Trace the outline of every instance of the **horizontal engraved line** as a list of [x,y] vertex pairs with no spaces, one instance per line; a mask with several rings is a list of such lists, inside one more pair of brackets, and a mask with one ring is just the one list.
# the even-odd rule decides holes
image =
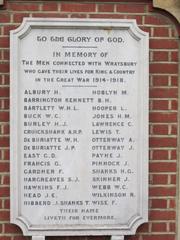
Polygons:
[[62,87],[97,87],[97,85],[62,85]]
[[64,48],[98,48],[95,46],[61,46]]

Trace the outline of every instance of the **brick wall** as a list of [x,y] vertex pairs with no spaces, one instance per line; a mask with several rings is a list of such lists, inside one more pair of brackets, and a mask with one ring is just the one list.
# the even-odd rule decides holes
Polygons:
[[[52,1],[30,1],[26,0],[20,1],[9,1],[7,0],[5,6],[0,8],[0,240],[21,240],[30,239],[27,237],[23,237],[20,229],[16,226],[9,223],[9,214],[10,216],[9,204],[10,200],[9,195],[9,110],[9,31],[19,26],[22,21],[23,17],[38,17],[99,18],[136,19],[140,28],[150,33],[150,77],[149,81],[150,87],[150,139],[149,162],[150,170],[149,179],[150,183],[149,192],[149,222],[140,226],[135,236],[126,236],[125,240],[175,240],[177,231],[176,221],[177,213],[176,209],[177,195],[176,190],[178,185],[177,174],[178,167],[177,162],[177,134],[178,124],[177,122],[178,114],[178,32],[174,20],[167,13],[155,10],[152,6],[152,1],[148,0],[140,1],[114,1],[110,3],[107,1],[95,3],[93,0],[89,2]],[[88,239],[104,239],[108,237],[88,237]],[[48,240],[59,239],[59,237],[47,237]],[[73,240],[86,237],[71,237]]]

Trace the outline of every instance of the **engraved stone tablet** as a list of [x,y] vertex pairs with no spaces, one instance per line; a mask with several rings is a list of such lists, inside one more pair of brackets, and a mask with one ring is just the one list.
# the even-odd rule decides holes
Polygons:
[[26,18],[19,28],[11,32],[11,221],[21,227],[25,235],[37,236],[37,240],[46,235],[111,235],[122,240],[124,235],[133,234],[139,225],[147,221],[148,203],[148,34],[139,29],[134,20],[45,19]]

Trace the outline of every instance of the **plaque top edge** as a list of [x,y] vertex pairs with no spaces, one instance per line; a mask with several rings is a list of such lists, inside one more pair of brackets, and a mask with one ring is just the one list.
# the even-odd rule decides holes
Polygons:
[[89,27],[97,29],[102,28],[106,28],[106,27],[110,28],[119,29],[127,29],[131,27],[134,28],[134,32],[135,31],[142,36],[147,36],[150,34],[140,29],[137,23],[136,19],[98,19],[74,18],[44,18],[24,17],[22,23],[17,29],[9,31],[13,34],[13,35],[18,33],[25,28],[34,27],[32,28],[41,27],[47,27],[54,28],[59,27],[59,28],[63,27],[68,28],[70,27],[75,28],[80,28]]

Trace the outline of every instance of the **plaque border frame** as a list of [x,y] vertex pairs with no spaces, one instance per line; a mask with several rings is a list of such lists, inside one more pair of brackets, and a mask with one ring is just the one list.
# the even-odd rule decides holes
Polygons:
[[[89,235],[106,235],[121,236],[135,234],[137,228],[143,223],[148,221],[148,140],[148,88],[148,77],[149,67],[148,60],[149,56],[148,49],[149,51],[148,42],[148,33],[141,30],[136,24],[136,20],[128,19],[70,19],[62,18],[64,19],[56,18],[24,18],[22,24],[16,29],[11,31],[10,36],[10,63],[11,61],[10,70],[10,113],[10,134],[11,132],[10,147],[11,151],[10,156],[11,162],[10,167],[11,183],[10,181],[11,189],[10,193],[11,195],[11,222],[18,225],[23,231],[24,235],[35,236],[70,236],[74,235],[78,236]],[[19,67],[17,62],[20,45],[20,40],[28,35],[30,31],[35,28],[57,28],[64,29],[68,28],[83,29],[89,28],[96,29],[121,29],[128,30],[132,37],[137,41],[141,41],[140,57],[143,67],[141,67],[140,78],[140,82],[141,84],[140,89],[143,93],[141,99],[141,109],[143,109],[143,114],[141,115],[140,122],[144,124],[144,128],[140,131],[141,137],[142,149],[140,158],[141,176],[143,180],[140,185],[140,195],[139,208],[141,211],[138,216],[134,216],[129,224],[125,226],[109,225],[110,226],[104,225],[89,225],[89,227],[81,225],[79,227],[69,226],[62,227],[60,224],[52,228],[43,225],[43,228],[35,227],[26,221],[24,215],[23,217],[19,211],[18,202],[19,189],[18,162],[18,108],[14,106],[18,106],[18,77]]]

